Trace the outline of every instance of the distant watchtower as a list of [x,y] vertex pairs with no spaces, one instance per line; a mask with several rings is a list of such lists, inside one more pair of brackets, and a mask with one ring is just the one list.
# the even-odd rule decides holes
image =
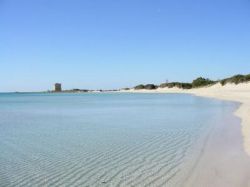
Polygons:
[[62,90],[61,84],[60,83],[56,83],[55,86],[55,90],[53,91],[57,92],[61,92]]

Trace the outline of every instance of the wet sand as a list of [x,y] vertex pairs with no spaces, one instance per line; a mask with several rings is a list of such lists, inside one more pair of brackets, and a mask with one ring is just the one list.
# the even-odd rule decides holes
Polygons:
[[205,187],[246,187],[250,186],[250,83],[244,83],[237,85],[233,84],[229,84],[222,86],[219,84],[204,88],[185,90],[177,88],[159,88],[155,90],[135,90],[133,89],[121,92],[144,93],[182,93],[193,94],[197,96],[207,97],[224,100],[238,102],[239,106],[234,116],[226,118],[211,132],[207,141],[194,168],[188,176],[181,186],[200,187],[200,186]]
[[183,186],[194,187],[206,186],[211,187],[246,187],[250,186],[250,158],[244,150],[243,145],[243,141],[239,125],[240,123],[240,119],[236,117],[233,116],[226,118],[226,120],[217,125],[210,133],[208,140],[204,146],[199,160],[187,179],[187,181],[183,183]]

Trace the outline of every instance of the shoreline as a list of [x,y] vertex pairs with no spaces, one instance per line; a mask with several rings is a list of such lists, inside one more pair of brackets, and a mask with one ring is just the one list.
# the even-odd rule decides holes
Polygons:
[[[225,186],[229,187],[242,186],[250,186],[250,180],[249,176],[250,170],[250,158],[247,152],[247,142],[245,142],[247,137],[247,127],[250,125],[247,120],[243,121],[244,118],[249,119],[250,103],[250,83],[245,84],[221,86],[219,84],[204,88],[186,90],[175,88],[162,88],[154,90],[135,90],[100,92],[96,93],[113,94],[118,94],[129,93],[137,94],[144,93],[161,94],[163,97],[165,93],[176,94],[190,94],[199,97],[206,97],[214,99],[225,100],[217,103],[232,103],[234,106],[229,111],[219,107],[218,113],[213,113],[212,116],[220,116],[218,120],[213,121],[210,117],[211,115],[207,116],[206,120],[212,123],[211,131],[205,134],[200,141],[197,141],[197,147],[191,150],[191,157],[186,157],[185,164],[186,162],[187,168],[183,167],[180,180],[173,184],[177,186],[195,187],[206,186],[220,187]],[[206,108],[204,104],[201,109]],[[242,136],[245,131],[246,136]],[[180,112],[180,117],[184,117],[183,116]],[[90,94],[94,94],[92,91]],[[138,97],[142,97],[139,94]],[[202,124],[202,121],[198,122]]]
[[238,117],[234,115],[234,111],[241,107],[237,104],[238,105],[235,109],[230,112],[230,114],[225,116],[215,124],[211,131],[208,135],[207,139],[204,143],[197,163],[191,171],[187,179],[182,186],[192,187],[207,186],[219,187],[224,186],[230,187],[241,186],[250,186],[249,174],[250,172],[250,161],[249,157],[246,153],[243,146],[243,140],[240,125],[241,121]]
[[218,83],[212,86],[200,88],[193,89],[189,89],[169,88],[160,88],[153,90],[136,90],[132,89],[128,90],[122,90],[118,92],[127,93],[163,93],[188,94],[192,94],[198,96],[217,99],[236,102],[240,103],[240,107],[236,110],[234,114],[241,119],[241,131],[243,138],[243,143],[244,149],[247,155],[250,156],[250,84],[249,82],[247,83],[242,83],[237,85],[233,84],[228,84],[224,86],[222,86]]
[[175,88],[159,88],[155,90],[130,90],[122,91],[120,92],[137,93],[157,93],[190,94],[201,97],[223,100],[231,102],[237,102],[238,106],[231,114],[231,115],[225,118],[217,124],[215,124],[216,128],[210,132],[208,139],[203,146],[199,159],[194,167],[190,172],[188,178],[183,182],[181,186],[193,187],[196,186],[209,186],[218,187],[225,186],[229,187],[242,186],[250,186],[250,180],[249,176],[250,170],[250,99],[250,83],[243,83],[238,85],[230,84],[223,86],[218,84],[208,87],[186,90]]

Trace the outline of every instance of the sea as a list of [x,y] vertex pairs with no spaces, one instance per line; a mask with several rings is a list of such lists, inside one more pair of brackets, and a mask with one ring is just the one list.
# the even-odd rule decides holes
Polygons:
[[52,186],[58,187],[91,186],[135,186],[183,186],[198,162],[208,138],[215,128],[221,124],[225,118],[232,115],[238,106],[236,103],[204,98],[186,94],[141,93],[31,93],[0,93],[0,187],[37,187]]

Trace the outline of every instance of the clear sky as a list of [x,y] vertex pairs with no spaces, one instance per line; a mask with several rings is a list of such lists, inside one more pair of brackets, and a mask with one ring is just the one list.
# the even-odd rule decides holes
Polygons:
[[240,73],[245,74],[250,72],[250,0],[21,0],[0,0],[0,91],[36,91],[52,89],[54,82],[61,82],[66,89],[75,88],[104,89],[130,87],[140,83],[153,83],[157,84],[169,79],[169,81],[190,81],[198,76],[202,76],[214,79],[218,79]]

